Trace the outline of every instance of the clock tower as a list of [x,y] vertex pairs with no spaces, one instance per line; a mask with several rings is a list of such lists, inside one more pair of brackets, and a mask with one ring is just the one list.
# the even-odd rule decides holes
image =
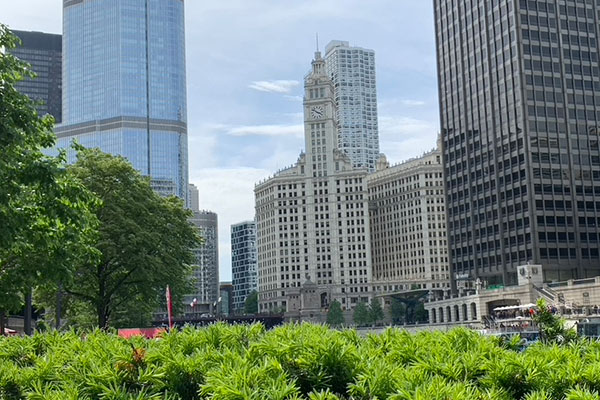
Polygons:
[[325,69],[325,62],[318,50],[312,63],[312,71],[305,77],[304,114],[305,142],[307,167],[310,176],[317,177],[332,175],[334,171],[334,151],[338,149],[337,126],[333,83],[327,75]]
[[[338,148],[337,114],[332,81],[326,72],[325,62],[317,50],[311,70],[305,77],[304,85],[305,91],[303,106],[305,138],[305,150],[294,165],[281,170],[255,187],[256,205],[259,303],[259,311],[285,310],[287,319],[324,322],[329,304],[334,300],[339,301],[345,311],[371,297],[371,258],[369,234],[368,194],[366,182],[367,168],[353,168],[351,159]],[[305,297],[310,292],[310,301]]]

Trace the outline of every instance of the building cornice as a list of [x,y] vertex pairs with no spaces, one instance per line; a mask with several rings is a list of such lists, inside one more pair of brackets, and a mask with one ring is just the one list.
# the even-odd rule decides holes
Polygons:
[[[62,125],[56,127],[55,132],[58,138],[62,138],[95,132],[104,131],[121,128],[148,129],[148,121],[146,118],[134,117],[116,117],[102,120],[95,120],[78,124]],[[187,134],[187,124],[183,122],[179,121],[156,119],[149,119],[149,129],[152,131],[160,131],[175,132],[183,134]]]

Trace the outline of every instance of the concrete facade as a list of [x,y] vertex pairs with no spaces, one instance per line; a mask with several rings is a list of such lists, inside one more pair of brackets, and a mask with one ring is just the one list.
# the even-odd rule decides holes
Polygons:
[[598,91],[600,87],[598,48],[598,18],[600,3],[589,1],[511,1],[459,2],[448,0],[434,0],[441,131],[446,184],[451,272],[487,280],[490,284],[515,285],[517,280],[517,267],[527,262],[544,265],[545,282],[589,278],[600,275],[600,144],[598,136],[600,119]]
[[[186,316],[204,313],[215,313],[219,295],[219,267],[218,244],[218,219],[217,214],[209,211],[194,211],[194,214],[190,221],[198,230],[203,242],[199,248],[193,250],[196,257],[196,263],[194,267],[193,277],[195,281],[195,292],[185,297],[185,308],[184,312]],[[196,302],[192,301],[196,298]]]
[[419,289],[446,290],[450,287],[449,265],[447,249],[443,168],[441,162],[441,151],[436,149],[419,157],[391,167],[383,158],[378,163],[377,171],[368,176],[370,232],[372,250],[373,282],[375,292],[381,294]]
[[534,304],[541,298],[563,315],[575,319],[579,316],[595,315],[600,312],[600,277],[566,281],[548,284],[543,284],[543,267],[539,265],[527,265],[518,267],[520,279],[518,285],[495,288],[485,288],[480,281],[474,290],[460,295],[454,295],[441,299],[432,299],[424,305],[429,314],[429,323],[436,325],[465,325],[480,328],[488,326],[493,317],[493,310],[498,307]]
[[351,159],[338,149],[337,116],[333,85],[325,70],[325,63],[318,51],[312,63],[312,71],[305,79],[304,116],[306,153],[301,154],[296,164],[278,172],[272,177],[257,184],[255,188],[258,256],[259,312],[281,311],[291,313],[298,313],[298,292],[307,281],[316,286],[320,308],[325,311],[332,299],[337,299],[344,309],[352,308],[360,301],[368,301],[371,296],[371,252],[369,239],[368,196],[366,181],[367,169],[353,169]]

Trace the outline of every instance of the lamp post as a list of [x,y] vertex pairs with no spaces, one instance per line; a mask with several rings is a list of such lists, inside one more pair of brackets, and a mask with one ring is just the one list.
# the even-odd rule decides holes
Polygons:
[[216,319],[219,320],[220,318],[220,308],[219,306],[222,302],[222,297],[218,297],[217,301],[214,302],[213,305]]

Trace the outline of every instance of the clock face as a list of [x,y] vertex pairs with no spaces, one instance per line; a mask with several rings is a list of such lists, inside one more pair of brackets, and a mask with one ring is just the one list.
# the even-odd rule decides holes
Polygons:
[[324,117],[325,114],[323,106],[313,106],[311,109],[311,117],[315,119],[319,119]]

